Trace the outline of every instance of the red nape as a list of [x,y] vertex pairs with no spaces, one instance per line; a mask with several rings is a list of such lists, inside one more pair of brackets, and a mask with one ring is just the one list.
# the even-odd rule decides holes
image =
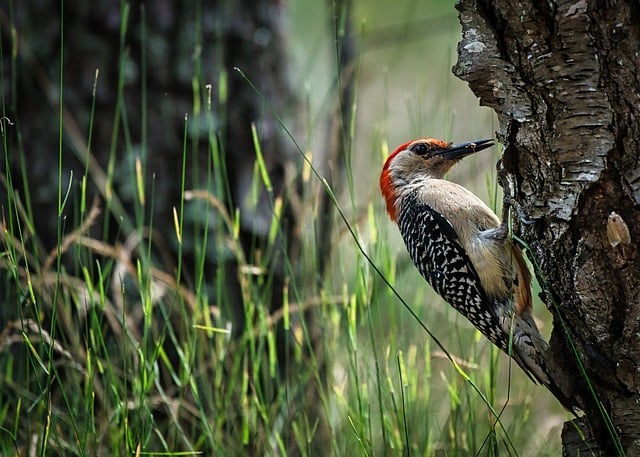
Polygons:
[[397,209],[395,208],[396,190],[389,172],[389,168],[392,160],[396,156],[402,151],[407,149],[415,140],[404,143],[397,147],[387,158],[384,164],[380,177],[380,188],[386,204],[386,209],[391,219],[395,222],[397,222]]

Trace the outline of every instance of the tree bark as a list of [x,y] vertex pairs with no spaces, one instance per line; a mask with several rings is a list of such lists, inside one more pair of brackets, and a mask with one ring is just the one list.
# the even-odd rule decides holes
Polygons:
[[638,265],[638,240],[640,236],[640,67],[640,5],[631,1],[492,1],[462,0],[457,5],[464,34],[458,48],[459,58],[453,72],[468,83],[483,104],[496,110],[500,124],[499,139],[505,145],[503,161],[504,182],[514,184],[504,192],[516,210],[514,231],[528,246],[528,252],[543,290],[542,297],[555,319],[547,358],[557,383],[581,404],[585,415],[576,425],[594,437],[592,443],[579,438],[576,427],[566,425],[563,435],[564,455],[571,456],[587,449],[598,455],[640,455],[640,337],[640,271]]

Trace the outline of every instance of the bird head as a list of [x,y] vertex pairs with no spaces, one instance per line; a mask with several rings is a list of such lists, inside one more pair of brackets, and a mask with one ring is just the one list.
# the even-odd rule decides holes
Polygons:
[[384,164],[380,178],[380,188],[386,202],[386,208],[392,220],[397,221],[397,211],[395,204],[401,188],[407,185],[426,178],[442,179],[449,170],[464,157],[492,146],[495,142],[491,139],[486,139],[457,144],[449,143],[441,140],[429,138],[422,138],[405,143],[396,148],[389,156]]

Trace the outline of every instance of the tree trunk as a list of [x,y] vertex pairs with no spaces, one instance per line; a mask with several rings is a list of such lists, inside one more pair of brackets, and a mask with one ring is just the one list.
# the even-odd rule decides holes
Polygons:
[[558,1],[462,0],[457,5],[464,34],[458,48],[459,58],[453,72],[468,83],[484,105],[494,108],[500,121],[499,140],[504,144],[503,181],[514,184],[504,191],[517,211],[512,212],[515,234],[525,241],[543,291],[542,297],[555,318],[547,359],[559,385],[581,404],[585,417],[575,421],[586,437],[580,439],[576,428],[567,424],[563,433],[564,455],[592,452],[596,455],[640,455],[640,337],[640,270],[638,266],[638,241],[640,237],[640,77],[640,6],[634,1]]

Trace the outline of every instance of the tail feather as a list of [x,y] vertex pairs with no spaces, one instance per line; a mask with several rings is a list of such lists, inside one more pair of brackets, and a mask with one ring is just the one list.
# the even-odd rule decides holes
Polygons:
[[566,393],[554,380],[553,376],[546,363],[545,356],[548,348],[548,344],[542,337],[532,317],[528,312],[521,315],[515,315],[511,323],[512,347],[512,357],[529,377],[536,383],[544,385],[558,400],[565,408],[577,416],[581,408],[580,404],[577,399]]
[[533,365],[528,357],[523,357],[515,351],[512,355],[513,358],[534,383],[539,383],[546,387],[553,396],[569,411],[577,417],[582,409],[580,402],[573,396],[568,394],[554,381],[548,368],[540,353],[536,364]]

